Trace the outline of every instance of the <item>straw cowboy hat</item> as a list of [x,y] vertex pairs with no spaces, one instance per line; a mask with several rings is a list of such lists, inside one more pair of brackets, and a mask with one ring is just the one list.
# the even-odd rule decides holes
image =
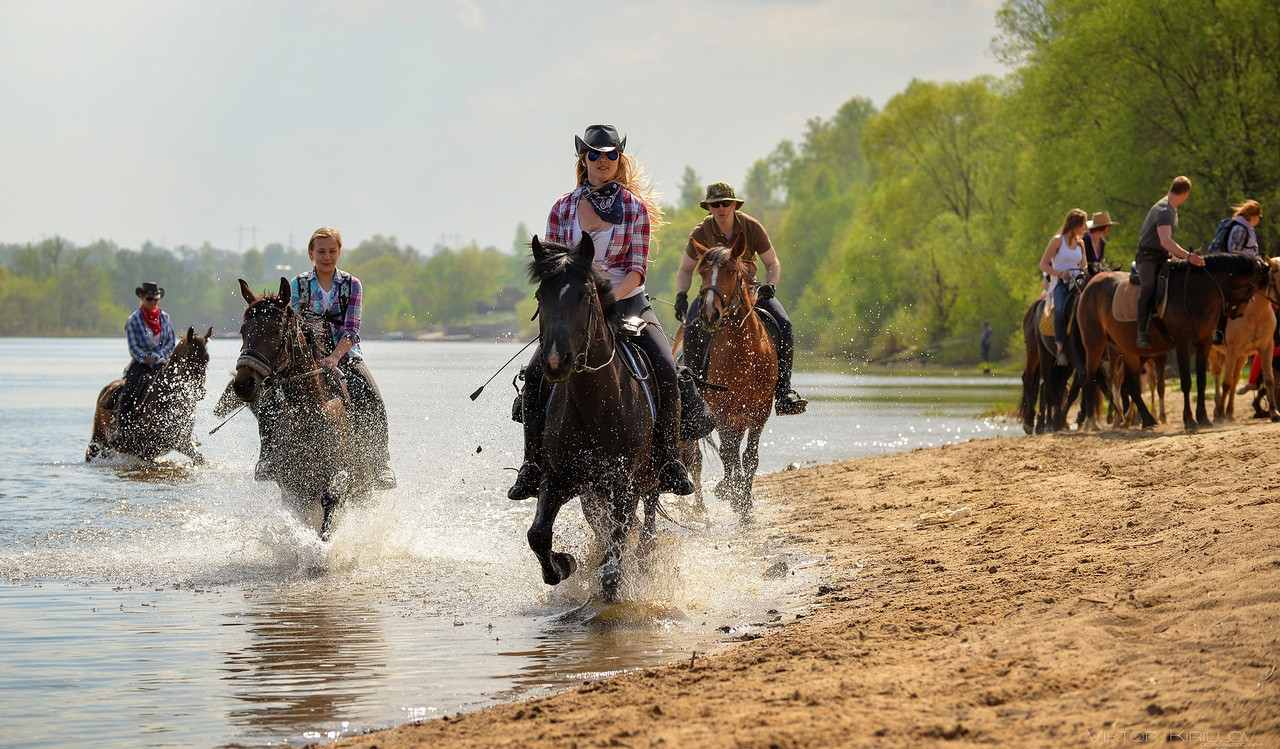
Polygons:
[[1087,229],[1100,228],[1108,226],[1119,222],[1112,221],[1108,211],[1099,211],[1094,213],[1092,219],[1086,223]]
[[744,201],[736,197],[734,189],[728,182],[713,182],[707,186],[705,199],[699,204],[702,209],[709,210],[709,204],[722,201],[734,201],[739,209]]
[[152,281],[143,282],[141,286],[135,289],[135,295],[139,297],[154,297],[158,300],[164,296],[165,290],[157,285],[157,283]]

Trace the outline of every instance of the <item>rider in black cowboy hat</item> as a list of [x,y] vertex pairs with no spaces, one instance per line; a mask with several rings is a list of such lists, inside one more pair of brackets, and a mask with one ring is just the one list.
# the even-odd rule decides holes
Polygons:
[[[732,186],[726,182],[715,182],[707,186],[705,199],[699,205],[710,213],[691,233],[677,275],[675,313],[678,320],[684,322],[689,312],[688,291],[691,286],[693,273],[701,257],[696,247],[729,246],[738,232],[745,234],[747,249],[743,257],[754,277],[756,270],[754,259],[757,255],[765,266],[767,284],[760,286],[756,306],[765,310],[777,322],[778,340],[777,354],[779,367],[775,395],[775,410],[778,415],[800,414],[806,410],[807,402],[792,389],[791,382],[794,348],[792,322],[775,294],[781,275],[780,262],[767,233],[759,221],[739,210],[744,201],[737,197]],[[692,325],[685,322],[684,362],[700,376],[705,377],[705,358],[710,339],[699,325]]]
[[127,437],[127,433],[136,427],[132,416],[145,397],[147,388],[173,351],[176,345],[176,336],[168,314],[159,309],[159,301],[164,295],[164,289],[152,281],[146,281],[134,290],[141,304],[126,321],[125,329],[131,361],[124,373],[124,381],[117,407],[118,427],[115,442]]

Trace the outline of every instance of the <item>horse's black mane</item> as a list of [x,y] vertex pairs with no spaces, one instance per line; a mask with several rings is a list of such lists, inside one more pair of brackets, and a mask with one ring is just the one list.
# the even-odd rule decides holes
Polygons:
[[[1236,252],[1227,252],[1223,253],[1213,253],[1205,255],[1205,269],[1211,272],[1223,272],[1235,274],[1253,274],[1257,269],[1260,261],[1253,256]],[[1188,261],[1183,260],[1174,263],[1171,270],[1184,271],[1192,267]]]
[[541,257],[536,256],[526,265],[528,278],[531,283],[541,285],[559,278],[566,273],[572,273],[593,283],[600,300],[605,317],[612,321],[617,315],[615,298],[612,291],[612,286],[601,270],[594,263],[581,257],[575,249],[559,243],[549,242],[541,242],[543,253]]

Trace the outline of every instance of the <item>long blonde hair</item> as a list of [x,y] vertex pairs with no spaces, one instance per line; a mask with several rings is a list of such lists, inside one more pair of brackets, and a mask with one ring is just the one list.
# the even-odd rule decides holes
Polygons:
[[1078,239],[1079,237],[1075,230],[1086,225],[1087,219],[1087,214],[1080,208],[1070,210],[1065,219],[1059,234],[1063,237],[1064,244],[1070,234],[1071,238]]
[[1261,218],[1261,206],[1257,201],[1250,199],[1237,206],[1233,206],[1234,211],[1233,216],[1248,219],[1256,216]]
[[[619,153],[618,168],[614,180],[629,192],[644,203],[647,208],[651,231],[655,231],[665,223],[663,210],[656,200],[663,196],[653,190],[652,181],[645,173],[639,160],[625,153]],[[575,166],[576,184],[581,185],[587,179],[586,152],[576,157]]]

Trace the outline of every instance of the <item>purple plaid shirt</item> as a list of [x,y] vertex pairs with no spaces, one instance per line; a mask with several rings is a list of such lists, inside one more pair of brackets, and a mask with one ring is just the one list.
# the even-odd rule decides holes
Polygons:
[[[647,260],[650,236],[650,225],[647,208],[643,202],[624,188],[620,193],[623,209],[623,222],[614,228],[613,237],[602,266],[606,269],[622,269],[623,275],[633,271],[640,273],[642,284],[647,272]],[[554,204],[548,217],[544,240],[564,244],[572,244],[573,229],[576,224],[576,210],[584,188],[579,187],[565,195]]]
[[[150,331],[147,327],[140,308],[132,313],[126,322],[125,328],[127,341],[131,356],[134,360],[144,364],[163,364],[176,348],[175,332],[169,317],[162,309],[160,313],[161,329],[159,336],[151,336]],[[147,361],[149,354],[156,354],[156,362]]]
[[[353,359],[363,359],[359,346],[362,299],[362,286],[359,279],[344,271],[336,270],[334,287],[338,293],[335,297],[329,313],[324,312],[322,301],[326,295],[320,286],[314,269],[295,277],[291,284],[292,290],[292,306],[299,311],[308,310],[334,321],[336,315],[342,314],[341,323],[333,322],[331,332],[335,344],[343,338],[351,338],[353,346],[347,356]],[[340,310],[341,284],[349,284],[349,293],[345,315]]]

